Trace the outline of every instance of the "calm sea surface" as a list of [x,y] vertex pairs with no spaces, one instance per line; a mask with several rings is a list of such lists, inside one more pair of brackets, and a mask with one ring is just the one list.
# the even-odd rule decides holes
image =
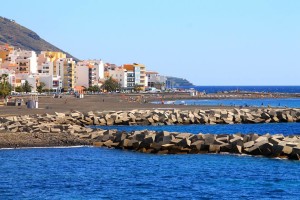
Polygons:
[[[240,106],[247,107],[245,106],[256,107],[269,107],[267,106],[274,107],[279,107],[300,108],[300,98],[280,98],[276,99],[211,99],[203,100],[205,99],[187,100],[183,100],[183,99],[174,101],[174,104],[198,105],[208,105],[215,106],[219,105],[228,106]],[[162,103],[160,102],[154,102],[157,103]]]
[[116,129],[120,131],[125,131],[130,132],[128,131],[143,130],[163,131],[176,132],[184,132],[197,134],[200,133],[207,133],[222,134],[224,133],[229,134],[240,133],[238,132],[245,133],[253,133],[264,134],[268,133],[273,134],[295,135],[300,135],[300,123],[267,123],[263,124],[235,124],[223,125],[225,124],[207,125],[194,124],[188,125],[181,125],[159,126],[96,126],[96,127],[107,130],[112,129]]
[[[79,147],[77,148],[45,148],[0,150],[0,199],[118,199],[258,199],[300,199],[300,161],[294,161],[245,156],[205,154],[201,155],[153,155],[103,148]],[[299,134],[300,130],[299,123],[282,123],[278,124],[207,125],[167,126],[140,126],[100,127],[124,130],[142,130],[146,129],[198,133],[234,133],[238,132],[247,133],[254,132],[263,134],[268,133],[274,134],[281,133],[286,135]],[[285,92],[300,93],[300,87],[284,87]],[[216,92],[219,87],[200,87],[199,91]],[[268,88],[282,93],[282,87],[259,87],[268,93]],[[249,90],[254,87],[246,88],[237,87],[241,90]],[[228,91],[236,88],[220,88]],[[256,88],[254,91],[261,91]]]
[[[300,161],[294,161],[245,156],[208,154],[200,155],[152,155],[112,149],[84,147],[76,148],[44,148],[26,149],[0,150],[0,199],[299,199],[300,191]],[[140,130],[149,129],[198,133],[202,132],[221,133],[252,132],[263,133],[282,133],[286,135],[299,134],[300,128],[300,123],[279,123],[277,124],[196,125],[179,126],[120,126],[100,127],[105,129],[134,130]]]
[[294,161],[270,159],[266,158],[245,156],[204,154],[205,155],[154,155],[102,148],[85,148],[73,148],[0,150],[0,199],[9,199],[299,199],[300,192],[299,188],[300,184],[300,161]]
[[[241,91],[258,92],[266,92],[285,93],[300,93],[300,86],[194,86],[193,88],[201,92],[205,91],[207,93],[213,93],[227,91],[232,91],[237,90]],[[184,87],[187,88],[192,88],[190,87]]]

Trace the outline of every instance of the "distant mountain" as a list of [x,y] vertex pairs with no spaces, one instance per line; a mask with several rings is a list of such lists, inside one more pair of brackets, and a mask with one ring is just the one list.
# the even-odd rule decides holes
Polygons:
[[192,83],[185,79],[176,77],[167,76],[167,86],[168,88],[179,87],[193,87],[194,85]]
[[40,51],[60,51],[66,53],[67,57],[73,58],[74,60],[78,61],[78,59],[73,57],[73,56],[53,45],[41,38],[36,33],[32,31],[27,28],[20,25],[13,20],[2,17],[0,17],[0,44],[8,44],[13,46],[16,48],[18,48],[26,50],[32,50],[38,53],[40,53]]

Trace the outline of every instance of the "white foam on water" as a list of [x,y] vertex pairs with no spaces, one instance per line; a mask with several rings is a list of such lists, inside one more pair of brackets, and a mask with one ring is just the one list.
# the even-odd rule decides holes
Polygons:
[[9,150],[24,149],[45,149],[50,148],[48,149],[52,148],[50,149],[55,148],[59,149],[62,148],[77,148],[90,147],[94,147],[90,145],[78,145],[76,146],[56,146],[50,147],[52,146],[46,147],[24,147],[8,148],[0,148],[0,150]]

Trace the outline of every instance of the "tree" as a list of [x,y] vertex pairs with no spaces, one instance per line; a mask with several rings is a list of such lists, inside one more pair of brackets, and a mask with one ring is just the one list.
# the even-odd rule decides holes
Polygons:
[[23,88],[24,87],[19,86],[15,87],[15,91],[21,93],[19,92],[23,92]]
[[103,89],[107,91],[108,92],[110,92],[115,91],[120,89],[120,86],[118,82],[111,77],[109,77],[104,83],[101,87]]
[[137,92],[141,91],[142,89],[143,88],[139,85],[135,85],[134,87],[134,91]]
[[156,82],[158,83],[154,83],[154,87],[157,89],[161,89],[161,91],[164,87],[165,89],[165,83],[163,82]]
[[32,87],[27,80],[26,80],[24,84],[23,86],[22,84],[23,91],[27,93],[30,92],[31,92]]
[[8,80],[8,75],[6,74],[2,74],[0,78],[0,96],[1,96],[5,98],[9,95],[12,89],[11,85],[8,83],[7,78]]
[[40,94],[41,93],[43,92],[43,88],[47,85],[43,82],[40,82],[38,86],[37,85],[37,90]]
[[88,88],[88,91],[93,92],[99,92],[100,91],[100,87],[96,85],[94,86],[92,86]]

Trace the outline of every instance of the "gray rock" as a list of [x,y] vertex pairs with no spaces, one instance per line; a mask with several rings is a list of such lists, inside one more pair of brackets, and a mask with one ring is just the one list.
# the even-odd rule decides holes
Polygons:
[[253,146],[254,145],[254,141],[251,141],[247,142],[243,144],[244,148],[249,148]]

